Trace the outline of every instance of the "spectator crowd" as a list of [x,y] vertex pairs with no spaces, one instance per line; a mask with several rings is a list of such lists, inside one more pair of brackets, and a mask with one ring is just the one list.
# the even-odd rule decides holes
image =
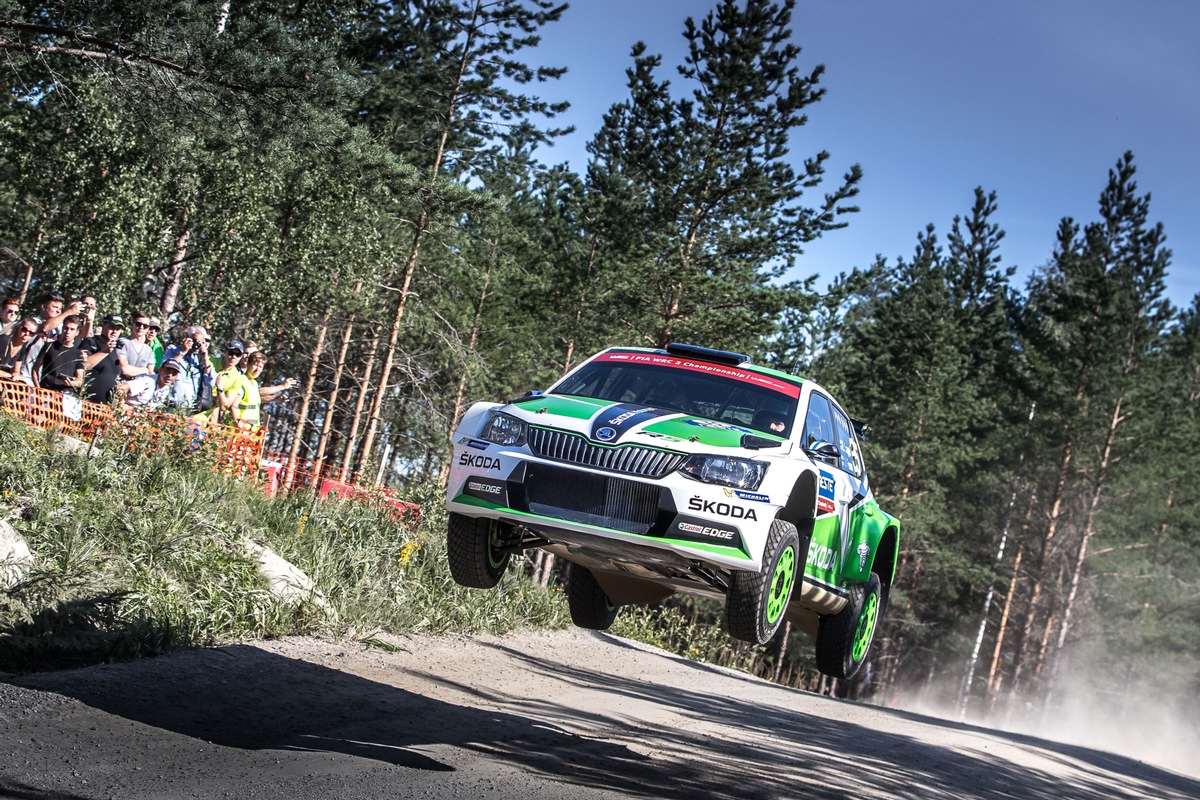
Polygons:
[[186,415],[199,424],[222,423],[260,424],[262,406],[297,385],[293,378],[265,387],[259,381],[269,359],[250,342],[232,339],[216,354],[210,353],[211,336],[203,325],[178,325],[183,340],[165,344],[160,319],[140,311],[131,315],[128,325],[122,314],[109,313],[97,320],[97,299],[89,293],[69,302],[60,291],[43,295],[35,313],[22,317],[19,299],[9,296],[0,307],[0,380],[14,381],[61,393],[65,398],[156,411],[172,411]]

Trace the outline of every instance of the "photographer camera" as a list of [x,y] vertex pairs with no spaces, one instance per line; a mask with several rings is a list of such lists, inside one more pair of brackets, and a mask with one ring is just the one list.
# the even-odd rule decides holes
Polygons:
[[164,361],[176,360],[181,368],[179,377],[172,386],[172,392],[168,401],[170,405],[185,411],[206,411],[212,408],[216,372],[209,358],[210,335],[202,325],[192,325],[187,330],[182,344],[168,346],[163,353]]

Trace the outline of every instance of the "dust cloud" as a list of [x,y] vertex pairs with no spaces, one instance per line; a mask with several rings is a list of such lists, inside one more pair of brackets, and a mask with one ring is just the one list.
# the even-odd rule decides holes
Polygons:
[[1172,680],[1130,682],[1118,691],[1101,676],[1077,675],[1057,681],[1057,689],[1045,699],[1034,702],[1017,699],[999,705],[992,714],[984,713],[979,700],[973,700],[964,714],[954,702],[932,698],[929,691],[898,692],[894,706],[909,711],[998,730],[1034,736],[1052,741],[1106,751],[1194,777],[1200,777],[1200,706],[1194,693]]

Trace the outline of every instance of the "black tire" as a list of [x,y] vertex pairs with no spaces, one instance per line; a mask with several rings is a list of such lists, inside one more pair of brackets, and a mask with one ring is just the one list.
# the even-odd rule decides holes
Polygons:
[[802,579],[804,566],[798,533],[794,525],[782,520],[775,520],[769,533],[760,573],[734,572],[726,598],[726,622],[728,631],[734,638],[760,645],[766,644],[779,630],[796,583]]
[[817,665],[820,672],[837,679],[849,679],[854,677],[867,659],[885,604],[881,581],[876,573],[872,573],[870,579],[864,584],[858,584],[852,587],[847,605],[838,613],[821,617],[816,642]]
[[610,600],[590,570],[572,563],[567,576],[566,591],[572,621],[578,627],[596,630],[607,630],[615,620],[618,609]]
[[454,580],[462,586],[487,589],[495,587],[507,568],[510,558],[508,553],[498,552],[500,523],[486,518],[474,518],[450,512],[447,534],[447,547],[450,570]]

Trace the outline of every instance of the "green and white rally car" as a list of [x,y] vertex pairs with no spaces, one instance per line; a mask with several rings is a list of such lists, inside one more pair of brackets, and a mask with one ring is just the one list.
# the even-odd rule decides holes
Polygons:
[[875,503],[862,463],[857,427],[825,390],[810,380],[750,364],[743,355],[676,343],[663,350],[611,348],[589,358],[543,393],[537,392],[505,404],[477,403],[469,409],[454,435],[453,464],[447,489],[449,562],[455,580],[466,587],[495,587],[513,554],[538,547],[570,561],[566,590],[573,621],[581,627],[606,630],[621,605],[658,602],[676,591],[724,600],[729,633],[740,639],[765,645],[786,619],[815,637],[818,669],[834,677],[849,678],[863,665],[894,577],[900,524]]

